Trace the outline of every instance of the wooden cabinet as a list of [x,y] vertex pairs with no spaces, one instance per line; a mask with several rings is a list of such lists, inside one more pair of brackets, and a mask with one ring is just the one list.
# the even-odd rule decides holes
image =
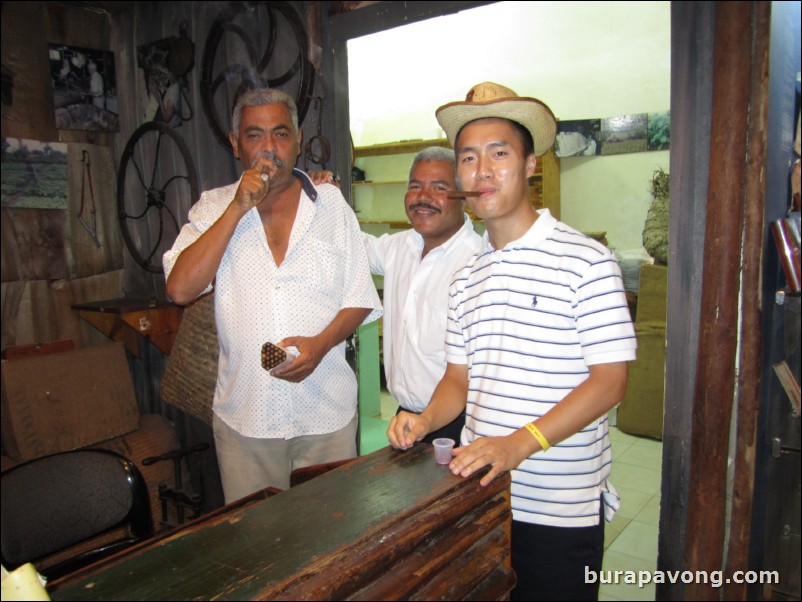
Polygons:
[[[408,227],[401,202],[407,183],[406,176],[415,153],[429,146],[450,147],[448,139],[437,139],[404,141],[354,148],[354,157],[358,167],[366,172],[366,182],[352,182],[352,198],[362,223],[386,223],[394,227]],[[530,180],[530,197],[535,208],[548,208],[556,218],[560,219],[560,166],[559,159],[551,151],[539,158],[535,174]],[[359,201],[368,196],[372,202],[363,204]]]

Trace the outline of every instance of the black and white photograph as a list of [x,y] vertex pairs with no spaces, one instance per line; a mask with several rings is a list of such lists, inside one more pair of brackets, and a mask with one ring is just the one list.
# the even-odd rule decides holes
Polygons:
[[2,193],[0,205],[7,208],[67,209],[68,201],[67,144],[5,137],[2,140]]
[[602,155],[643,152],[647,151],[647,113],[641,113],[605,118],[601,120],[601,129]]
[[586,120],[570,120],[558,122],[558,130],[555,142],[555,156],[560,157],[593,156],[601,154],[600,133],[600,119],[588,119]]
[[148,95],[148,101],[144,116],[146,121],[157,121],[176,128],[192,117],[192,108],[184,105],[182,98],[181,78],[189,72],[194,64],[192,60],[193,45],[184,37],[172,37],[139,46],[137,50],[137,65],[142,72]]
[[49,49],[51,84],[53,92],[56,128],[68,130],[96,130],[119,131],[119,122],[114,59],[113,52],[72,46],[50,44]]

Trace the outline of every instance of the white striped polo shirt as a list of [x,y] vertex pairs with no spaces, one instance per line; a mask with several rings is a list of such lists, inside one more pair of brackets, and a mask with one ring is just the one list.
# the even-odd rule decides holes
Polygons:
[[[504,436],[543,415],[588,377],[588,365],[635,360],[636,341],[618,265],[609,249],[559,221],[544,209],[525,235],[499,251],[492,248],[485,234],[485,249],[454,276],[450,289],[449,323],[446,338],[447,362],[469,365],[469,381],[465,428],[461,437],[464,445],[481,436]],[[512,503],[514,520],[553,526],[576,527],[598,525],[600,494],[612,489],[607,482],[612,460],[606,414],[546,452],[534,453],[512,472]]]

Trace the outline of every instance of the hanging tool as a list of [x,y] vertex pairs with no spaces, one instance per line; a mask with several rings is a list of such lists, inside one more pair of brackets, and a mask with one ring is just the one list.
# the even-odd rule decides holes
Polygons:
[[314,97],[315,108],[318,112],[317,129],[317,134],[309,139],[305,147],[306,167],[308,171],[310,161],[319,165],[325,171],[326,165],[330,157],[330,145],[328,141],[322,134],[322,103],[323,99],[320,97]]
[[[96,209],[93,185],[91,174],[91,163],[88,151],[83,149],[82,154],[82,173],[81,204],[77,217],[81,224],[89,234],[98,249],[102,247],[98,237],[97,228]],[[84,218],[83,215],[85,200],[85,192],[87,179],[88,180],[91,199],[91,219],[92,225],[90,226]]]

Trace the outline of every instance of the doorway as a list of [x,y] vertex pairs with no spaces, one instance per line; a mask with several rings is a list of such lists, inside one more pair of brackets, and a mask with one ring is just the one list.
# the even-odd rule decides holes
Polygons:
[[[425,15],[432,18],[392,29],[383,13],[374,32],[361,31],[334,46],[346,68],[336,79],[347,78],[349,111],[335,122],[350,124],[344,135],[351,135],[355,147],[443,136],[433,115],[436,106],[463,98],[469,87],[481,81],[497,81],[524,95],[545,99],[560,120],[609,117],[626,113],[667,111],[670,103],[670,7],[668,2],[627,4],[611,3],[514,3],[500,2],[449,15]],[[583,231],[606,231],[609,246],[620,252],[641,246],[641,231],[651,200],[649,182],[656,167],[669,170],[669,151],[598,157],[568,157],[561,160],[562,220]],[[614,471],[611,481],[623,491],[623,509],[607,530],[607,557],[611,569],[655,570],[656,566],[661,472],[661,443],[632,436],[612,429]],[[628,592],[619,589],[602,593],[621,600],[655,593],[646,591]],[[460,40],[482,39],[482,48],[462,48]]]

